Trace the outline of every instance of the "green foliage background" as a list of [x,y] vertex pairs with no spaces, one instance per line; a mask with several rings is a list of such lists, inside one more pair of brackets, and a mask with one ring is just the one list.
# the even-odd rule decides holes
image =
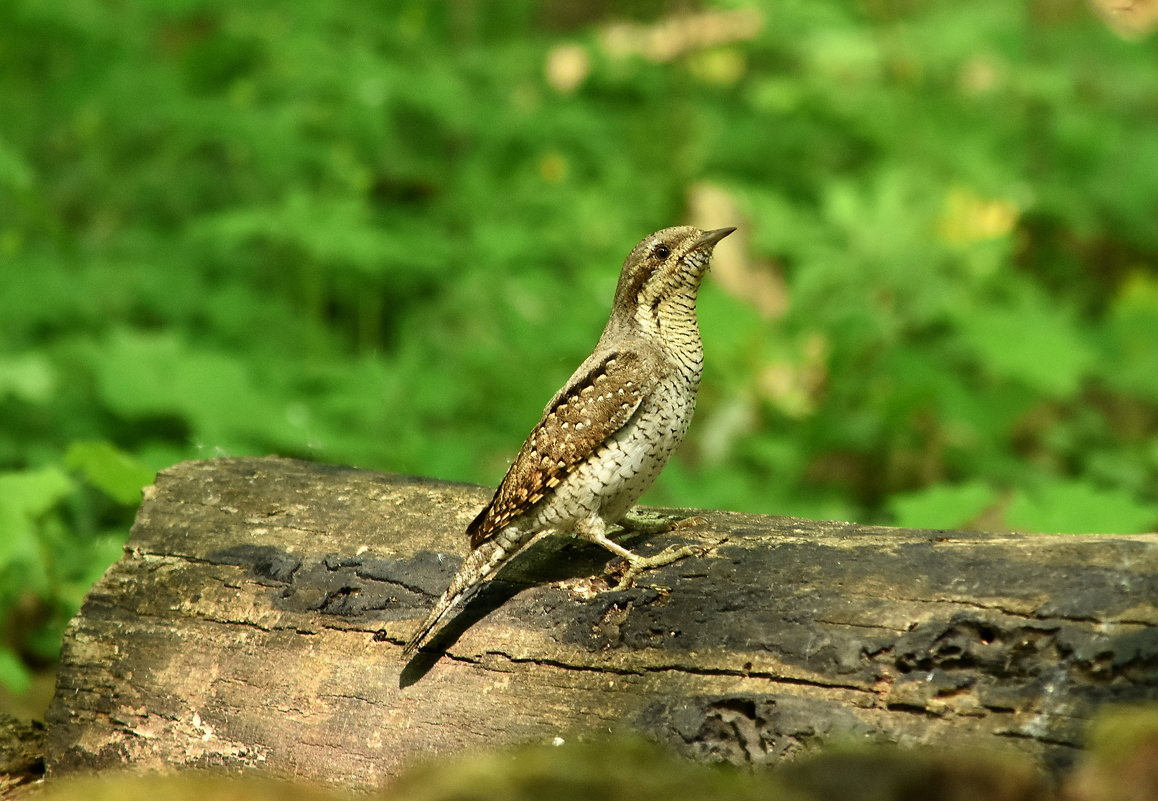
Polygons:
[[[773,312],[708,278],[700,306],[708,362],[697,420],[687,444],[646,500],[657,503],[940,527],[1136,532],[1158,525],[1158,43],[1116,34],[1078,1],[949,0],[578,4],[555,2],[104,0],[10,0],[0,8],[0,608],[5,618],[0,680],[19,689],[30,666],[53,659],[63,622],[123,543],[141,489],[158,469],[185,458],[272,453],[493,484],[550,395],[588,351],[602,325],[622,257],[642,234],[686,220],[694,187],[708,185],[736,205],[738,218],[693,221],[742,227],[746,280],[780,287],[788,309]],[[713,17],[679,21],[688,9],[742,21],[712,45]]]

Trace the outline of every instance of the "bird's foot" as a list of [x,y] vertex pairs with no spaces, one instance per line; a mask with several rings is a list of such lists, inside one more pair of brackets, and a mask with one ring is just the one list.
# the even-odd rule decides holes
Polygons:
[[645,571],[668,565],[691,556],[704,556],[710,551],[710,547],[696,545],[670,546],[660,553],[650,557],[644,557],[633,553],[631,558],[624,557],[629,565],[612,589],[614,591],[624,590],[632,586],[636,577]]
[[[600,545],[623,559],[627,564],[627,568],[612,589],[618,591],[630,587],[638,575],[645,571],[668,565],[690,556],[703,556],[726,540],[706,546],[698,545],[671,546],[651,557],[644,557],[610,539],[602,530],[602,520],[597,520],[598,525],[577,529],[577,533],[583,538]],[[694,517],[681,520],[668,518],[643,518],[636,517],[623,519],[619,524],[630,532],[659,532],[696,525],[704,521],[700,518]]]

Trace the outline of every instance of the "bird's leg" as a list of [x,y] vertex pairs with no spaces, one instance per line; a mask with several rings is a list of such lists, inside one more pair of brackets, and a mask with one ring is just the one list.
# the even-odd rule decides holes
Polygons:
[[[612,589],[616,591],[627,589],[633,584],[635,577],[644,571],[668,565],[690,556],[704,554],[706,549],[699,546],[670,546],[660,553],[650,557],[644,557],[617,543],[605,535],[606,525],[602,518],[592,515],[575,527],[575,533],[582,538],[599,545],[624,559],[630,566]],[[668,530],[673,526],[669,523],[663,530]]]

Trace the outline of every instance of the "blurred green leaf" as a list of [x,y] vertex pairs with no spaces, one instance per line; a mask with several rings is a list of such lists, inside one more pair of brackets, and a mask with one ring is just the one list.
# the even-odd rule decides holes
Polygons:
[[1110,385],[1151,400],[1158,397],[1158,278],[1139,270],[1128,276],[1115,299],[1107,322],[1104,355],[1099,365],[1099,372]]
[[24,692],[30,685],[32,676],[17,654],[7,647],[0,645],[0,682],[10,693],[18,695]]
[[42,354],[27,353],[16,356],[0,356],[0,400],[9,395],[33,403],[43,402],[49,398],[56,385],[56,374],[48,358]]
[[1017,530],[1039,532],[1064,533],[1116,533],[1123,534],[1147,532],[1158,529],[1158,504],[1138,502],[1129,492],[1113,489],[1101,489],[1079,481],[1053,480],[1030,489],[1018,491],[1005,511],[1005,521]]
[[4,138],[0,136],[0,187],[8,187],[25,190],[31,188],[34,173],[29,164],[21,156]]
[[67,474],[58,468],[53,466],[44,468],[0,473],[0,529],[4,534],[0,539],[0,569],[4,568],[21,558],[28,559],[37,559],[39,547],[36,526],[38,519],[46,514],[73,490],[74,484]]
[[994,376],[1021,382],[1051,398],[1067,398],[1074,394],[1094,363],[1094,351],[1087,339],[1064,311],[1036,299],[1009,307],[998,306],[974,308],[958,318],[963,340],[973,352],[983,368]]
[[9,508],[30,519],[34,519],[48,512],[74,489],[74,484],[67,474],[55,466],[44,468],[0,473],[0,498]]
[[947,529],[962,528],[995,503],[1000,496],[993,488],[982,482],[975,481],[958,484],[938,484],[918,491],[895,495],[890,498],[890,505],[898,526],[914,528],[940,528]]
[[[546,402],[596,342],[627,250],[648,231],[682,222],[742,229],[722,243],[700,299],[706,360],[697,416],[686,442],[645,501],[924,526],[958,525],[990,500],[989,487],[1015,492],[1019,528],[1127,528],[1158,503],[1158,225],[1158,154],[1152,86],[1158,85],[1158,36],[1123,39],[1091,16],[991,0],[968,4],[750,4],[705,0],[688,16],[653,2],[629,10],[639,35],[616,38],[625,10],[609,4],[290,3],[56,3],[0,2],[0,342],[0,471],[77,476],[33,509],[0,496],[0,565],[60,614],[20,649],[49,653],[69,610],[119,547],[147,472],[178,460],[220,454],[280,454],[494,484]],[[733,37],[708,47],[700,30]],[[15,601],[0,583],[0,615]]]
[[257,383],[255,372],[239,358],[223,353],[191,346],[178,337],[121,330],[107,341],[97,355],[97,378],[102,398],[115,412],[130,417],[170,415],[189,423],[194,441],[208,447],[229,449],[233,444],[261,436],[275,442],[299,443],[298,428],[286,409]]
[[[0,530],[5,534],[0,540],[0,572],[22,559],[34,557],[39,544],[32,523],[16,504],[0,496]],[[0,476],[0,490],[2,488],[4,477]]]
[[78,471],[87,481],[107,494],[119,503],[134,506],[140,502],[141,489],[152,482],[155,474],[135,459],[106,441],[89,440],[74,442],[69,448],[65,457],[65,463],[70,469]]

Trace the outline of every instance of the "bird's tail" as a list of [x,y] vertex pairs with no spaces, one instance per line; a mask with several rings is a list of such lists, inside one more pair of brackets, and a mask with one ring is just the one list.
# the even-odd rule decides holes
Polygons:
[[418,649],[451,609],[515,554],[528,539],[509,527],[494,538],[486,541],[470,553],[428,616],[417,629],[403,649],[402,658],[409,659]]

